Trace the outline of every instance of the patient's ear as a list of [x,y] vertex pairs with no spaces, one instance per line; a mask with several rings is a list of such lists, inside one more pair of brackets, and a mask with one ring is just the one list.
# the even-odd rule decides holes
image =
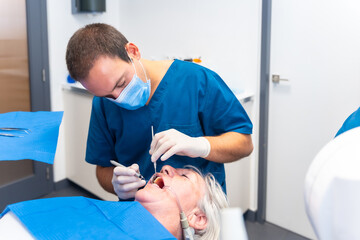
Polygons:
[[187,216],[190,227],[194,228],[196,230],[202,230],[206,228],[207,224],[207,218],[204,212],[197,208],[196,208]]

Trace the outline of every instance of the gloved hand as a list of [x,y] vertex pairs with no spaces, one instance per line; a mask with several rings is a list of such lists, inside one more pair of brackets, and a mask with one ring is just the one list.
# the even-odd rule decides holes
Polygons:
[[136,193],[138,189],[146,184],[146,181],[144,180],[139,179],[134,173],[139,172],[139,166],[136,164],[134,164],[129,167],[125,168],[126,167],[115,167],[113,171],[112,183],[115,192],[119,198],[124,200],[132,198],[134,198]]
[[151,147],[149,152],[151,156],[151,161],[153,162],[157,160],[161,156],[160,160],[164,161],[166,160],[175,154],[183,156],[196,157],[200,157],[204,158],[208,156],[210,152],[210,143],[206,138],[202,137],[190,137],[174,129],[171,129],[155,134],[153,141],[152,139]]

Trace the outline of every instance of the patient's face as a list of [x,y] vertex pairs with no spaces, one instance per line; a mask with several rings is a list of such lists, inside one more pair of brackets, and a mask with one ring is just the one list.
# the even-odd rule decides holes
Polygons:
[[171,187],[172,191],[175,192],[179,199],[182,208],[186,215],[196,208],[198,202],[204,194],[205,190],[205,182],[201,176],[193,170],[189,169],[176,169],[167,165],[162,168],[161,172],[156,174],[156,179],[155,177],[150,180],[145,187],[137,192],[135,196],[136,201],[140,202],[144,207],[152,213],[164,212],[168,211],[173,212],[178,215],[179,211],[176,198],[172,192],[165,187],[166,186]]

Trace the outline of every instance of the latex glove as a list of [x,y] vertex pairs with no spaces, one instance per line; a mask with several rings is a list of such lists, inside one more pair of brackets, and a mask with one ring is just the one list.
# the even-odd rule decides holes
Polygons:
[[193,157],[200,157],[204,158],[208,156],[210,152],[210,143],[206,138],[202,137],[190,137],[174,129],[171,129],[155,134],[153,141],[152,139],[151,147],[149,152],[151,156],[151,161],[154,162],[161,156],[160,160],[164,161],[166,160],[175,154],[177,155]]
[[125,168],[126,167],[115,167],[113,171],[112,183],[115,192],[119,198],[124,200],[127,199],[134,198],[136,193],[138,189],[146,184],[146,182],[147,181],[139,179],[136,175],[135,177],[136,172],[139,172],[139,166],[136,164],[134,164],[129,167]]

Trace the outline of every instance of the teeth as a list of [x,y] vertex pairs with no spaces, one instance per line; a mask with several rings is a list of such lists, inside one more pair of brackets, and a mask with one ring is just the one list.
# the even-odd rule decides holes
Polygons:
[[155,181],[158,177],[155,175],[153,175],[150,181],[152,183],[156,182]]
[[160,178],[158,176],[154,181],[154,183],[158,185],[158,183],[160,180]]
[[164,183],[162,178],[160,177],[159,177],[154,180],[154,184],[158,185],[161,189],[164,187]]
[[163,180],[161,176],[159,176],[153,175],[151,179],[150,178],[150,183],[151,183],[158,186],[158,187],[162,189],[165,185]]

